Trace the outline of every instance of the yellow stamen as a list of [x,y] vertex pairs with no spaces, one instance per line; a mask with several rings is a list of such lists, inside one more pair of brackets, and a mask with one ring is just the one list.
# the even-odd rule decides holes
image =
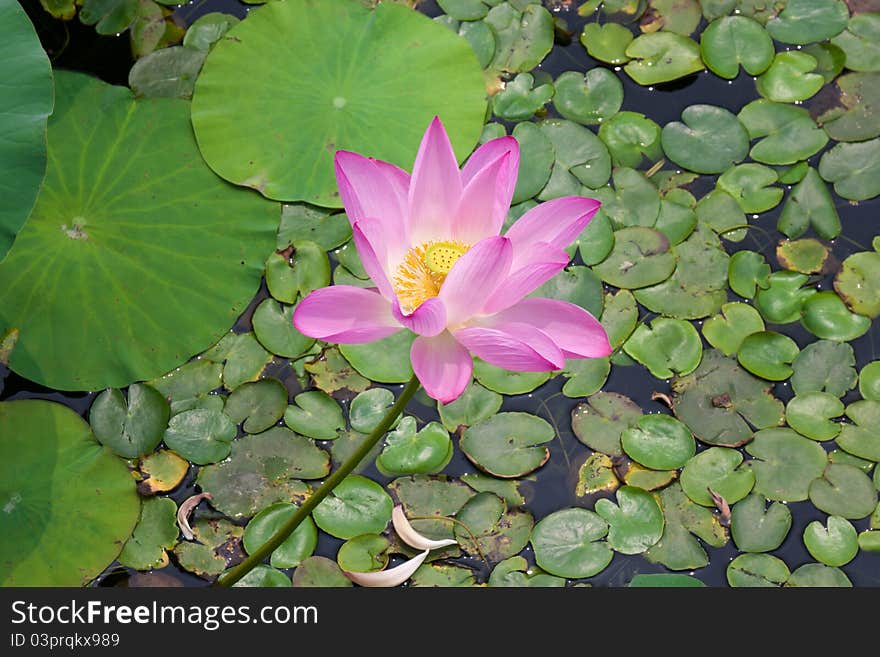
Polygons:
[[469,245],[454,241],[427,242],[411,249],[406,254],[393,279],[393,285],[402,309],[407,313],[411,313],[429,298],[437,296],[447,275],[457,260],[469,250]]

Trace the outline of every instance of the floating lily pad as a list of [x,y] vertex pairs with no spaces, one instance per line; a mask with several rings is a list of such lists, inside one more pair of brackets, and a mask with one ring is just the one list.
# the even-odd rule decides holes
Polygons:
[[790,164],[806,159],[823,148],[828,140],[828,135],[816,125],[805,108],[760,99],[747,104],[737,116],[748,132],[749,139],[761,139],[752,148],[750,152],[752,159],[762,163],[775,165]]
[[764,28],[757,22],[744,16],[721,16],[708,25],[700,36],[700,49],[703,60],[708,68],[720,77],[732,80],[738,76],[740,64],[747,73],[754,76],[762,73],[770,66],[775,53],[772,41]]
[[461,524],[456,523],[454,530],[455,538],[466,552],[474,556],[483,556],[491,562],[497,562],[515,555],[527,545],[534,521],[530,512],[515,509],[509,510],[505,501],[490,492],[481,492],[470,499],[455,516]]
[[141,458],[138,463],[138,469],[143,478],[138,483],[138,491],[143,495],[152,495],[173,490],[184,480],[189,468],[189,463],[184,459],[171,450],[162,449],[156,451]]
[[645,32],[650,32],[659,29],[687,36],[696,30],[702,17],[700,5],[697,0],[652,0],[647,11],[640,21],[640,28]]
[[137,98],[177,98],[191,100],[196,79],[207,56],[207,52],[182,46],[175,46],[150,52],[136,61],[129,73],[128,83]]
[[602,358],[578,359],[569,359],[561,374],[567,379],[562,390],[563,394],[568,397],[579,398],[597,393],[605,383],[611,370],[611,363],[608,357]]
[[555,299],[569,302],[581,307],[597,317],[602,314],[603,298],[603,286],[599,279],[590,268],[582,266],[571,266],[561,271],[534,291],[530,296]]
[[[305,3],[269,3],[253,11],[230,31],[212,50],[197,81],[192,108],[193,126],[204,158],[217,173],[233,182],[257,189],[267,197],[282,200],[303,200],[321,205],[341,206],[331,162],[336,149],[364,152],[409,169],[423,132],[434,114],[439,113],[461,158],[472,147],[480,133],[485,105],[483,80],[475,55],[467,43],[424,16],[392,3],[370,10],[355,1],[311,0]],[[235,80],[237,102],[228,102],[229,80]],[[412,72],[430,70],[431,76],[402,74],[403,70]],[[275,68],[258,65],[267,61],[280,63]],[[337,67],[339,53],[346,56],[345,63]],[[390,102],[395,97],[411,99],[405,103]],[[390,131],[395,137],[377,139]],[[286,38],[274,38],[280,29]],[[280,140],[286,149],[275,147]]]
[[[316,387],[329,395],[336,391],[346,389],[356,392],[362,392],[370,387],[370,381],[359,374],[341,354],[337,348],[330,348],[323,351],[319,357],[312,361],[305,364],[305,370],[311,374]],[[370,344],[376,345],[379,341]]]
[[701,173],[721,173],[747,156],[749,148],[749,134],[734,114],[723,108],[711,105],[691,105],[682,112],[682,122],[672,122],[663,127],[662,142],[664,152],[675,163],[689,170]]
[[686,426],[671,416],[660,414],[650,414],[641,417],[637,425],[624,431],[621,436],[621,443],[624,450],[628,455],[642,465],[655,470],[671,470],[681,467],[694,455],[696,447],[693,437]]
[[520,477],[537,469],[549,459],[550,453],[545,444],[554,438],[555,432],[552,426],[544,420],[528,413],[514,412],[501,413],[470,427],[462,434],[459,445],[464,454],[479,468],[492,475],[505,478]]
[[451,479],[444,475],[415,475],[396,479],[388,485],[388,489],[402,506],[414,529],[429,538],[437,540],[453,538],[454,523],[450,520],[474,494],[474,490],[461,481]]
[[863,141],[880,135],[880,121],[876,113],[877,104],[880,100],[880,93],[877,88],[880,73],[850,73],[836,79],[835,84],[828,93],[828,101],[832,106],[816,118],[830,137],[838,141],[849,142]]
[[601,499],[596,502],[596,512],[609,524],[608,543],[614,550],[623,554],[641,554],[655,544],[663,534],[664,520],[660,506],[651,494],[639,488],[624,485],[616,491],[617,505],[607,499]]
[[593,450],[613,456],[622,456],[621,437],[624,432],[637,424],[643,416],[642,409],[629,398],[617,393],[603,391],[589,397],[587,401],[576,406],[572,412],[571,422],[572,430],[578,439]]
[[847,68],[856,71],[875,71],[880,70],[880,13],[859,13],[853,15],[849,20],[846,30],[834,37],[831,43],[842,49],[845,54]]
[[546,571],[559,577],[574,578],[589,578],[604,570],[611,561],[613,553],[606,541],[601,540],[608,534],[608,524],[595,512],[580,508],[570,508],[554,512],[536,524],[532,532],[531,539],[537,564]]
[[782,189],[773,185],[778,179],[778,173],[769,167],[755,163],[746,163],[728,168],[718,179],[718,186],[736,199],[745,213],[762,213],[775,207],[781,200],[784,193]]
[[738,361],[746,370],[762,378],[773,381],[780,381],[789,378],[793,372],[790,363],[795,359],[799,352],[798,346],[792,339],[785,335],[770,331],[762,331],[751,334],[744,339],[737,354]]
[[353,587],[352,582],[343,573],[335,561],[322,556],[312,556],[303,561],[301,565],[297,567],[292,576],[292,587]]
[[791,185],[800,182],[805,176],[810,168],[807,162],[803,161],[790,165],[777,166],[777,170],[779,174],[779,182],[786,185]]
[[669,242],[664,234],[654,229],[640,226],[634,226],[621,229],[615,232],[615,242],[612,251],[604,261],[594,267],[594,272],[598,274],[602,280],[611,285],[629,289],[653,285],[669,278],[676,266],[676,257],[669,249]]
[[821,476],[813,481],[809,488],[809,498],[817,508],[831,515],[837,515],[851,519],[857,519],[869,516],[877,505],[877,491],[868,476],[857,467],[838,463],[828,465]]
[[520,122],[514,128],[512,134],[519,144],[520,152],[520,165],[512,202],[516,204],[531,198],[540,192],[549,180],[556,156],[555,150],[552,142],[538,125],[530,122]]
[[700,49],[697,43],[685,36],[668,32],[657,32],[650,34],[644,34],[638,37],[627,46],[625,53],[632,60],[623,67],[626,73],[640,85],[651,85],[671,81],[702,70],[704,66],[700,56]]
[[754,486],[755,476],[747,467],[741,467],[743,456],[739,451],[721,447],[712,447],[694,456],[687,462],[682,470],[680,479],[682,489],[689,498],[701,506],[714,507],[715,503],[709,489],[721,497],[729,504],[733,504],[746,496]]
[[841,431],[841,423],[831,421],[831,418],[840,417],[844,412],[844,405],[836,396],[823,392],[809,392],[802,395],[798,395],[790,400],[786,408],[786,422],[799,433],[814,440],[820,441],[831,440]]
[[838,568],[816,563],[809,563],[801,566],[792,573],[785,586],[790,587],[838,587],[847,588],[852,586],[851,582],[844,572]]
[[[487,68],[498,71],[511,72],[528,71],[534,69],[552,49],[554,34],[554,25],[552,15],[541,4],[512,2],[501,2],[493,6],[484,20],[492,30],[496,41],[495,57]],[[450,99],[438,95],[440,105],[448,103]],[[430,68],[432,62],[428,60],[421,68]],[[455,63],[449,63],[450,68],[454,70]],[[407,66],[412,66],[407,56]]]
[[780,587],[789,580],[791,573],[786,564],[780,558],[767,554],[741,554],[728,565],[727,572],[727,580],[731,587]]
[[297,331],[292,322],[292,317],[296,307],[280,304],[272,298],[266,298],[256,308],[252,318],[254,334],[261,345],[270,352],[279,356],[293,358],[305,353],[315,343],[314,339],[309,338]]
[[804,302],[802,324],[811,333],[821,339],[844,341],[854,340],[867,332],[871,325],[871,320],[863,315],[850,312],[841,298],[835,293],[831,291],[825,291],[814,294]]
[[660,211],[660,196],[657,188],[643,173],[628,167],[617,167],[613,173],[614,195],[610,195],[610,190],[601,189],[589,194],[596,196],[603,204],[599,211],[608,216],[615,228],[638,226],[650,227],[655,225]]
[[279,570],[263,564],[259,564],[246,574],[232,586],[238,588],[250,587],[261,588],[284,588],[292,586],[291,579],[283,572]]
[[176,406],[204,396],[222,385],[222,365],[203,358],[189,362],[159,378],[149,381],[150,385],[156,389],[171,401],[172,409]]
[[204,353],[204,357],[214,361],[223,363],[223,384],[229,390],[233,390],[245,382],[257,380],[265,367],[272,359],[272,355],[263,348],[251,332],[240,334],[230,332],[226,334],[216,346]]
[[766,321],[773,323],[784,324],[796,321],[801,317],[802,307],[807,299],[817,293],[813,287],[803,287],[809,280],[808,275],[786,271],[775,271],[768,277],[769,286],[756,292],[755,299],[755,305]]
[[341,545],[337,554],[337,562],[344,571],[355,572],[370,572],[383,570],[387,566],[389,559],[388,551],[391,543],[387,537],[376,534],[362,534],[347,541]]
[[538,196],[539,200],[547,200],[580,192],[582,185],[593,189],[599,188],[607,182],[611,173],[611,160],[608,150],[603,141],[590,130],[571,121],[559,119],[549,119],[538,124],[543,133],[552,143],[555,155],[555,161],[549,180]]
[[[169,98],[135,102],[130,91],[78,73],[58,71],[56,77],[57,110],[50,121],[50,163],[43,187],[28,223],[16,240],[16,250],[0,268],[0,327],[15,326],[21,331],[19,345],[10,358],[10,367],[28,378],[58,389],[96,389],[121,386],[160,375],[219,339],[249,303],[258,285],[277,222],[277,206],[223,184],[203,163],[192,140],[187,103]],[[34,267],[41,268],[45,276],[20,276]],[[85,144],[86,134],[104,135]]]
[[326,440],[334,440],[338,435],[338,431],[345,428],[345,422],[339,404],[329,396],[319,391],[308,391],[297,395],[294,399],[294,404],[287,407],[283,414],[285,424],[298,433],[311,438]]
[[695,208],[696,212],[696,218],[728,241],[738,242],[743,240],[747,234],[744,226],[748,223],[745,214],[735,198],[721,189],[716,188],[702,198]]
[[390,497],[378,483],[359,475],[350,475],[337,486],[315,509],[312,514],[315,522],[322,530],[338,538],[349,539],[364,533],[377,533],[383,531],[390,520],[393,503]]
[[829,265],[830,251],[825,245],[813,238],[806,238],[795,240],[781,240],[776,249],[777,260],[785,269],[807,274],[823,272]]
[[749,304],[737,302],[723,304],[721,314],[713,316],[704,322],[702,328],[703,335],[710,344],[721,351],[726,356],[731,356],[739,350],[743,340],[751,334],[763,331],[765,327],[759,313]]
[[613,459],[608,455],[598,452],[594,452],[587,457],[578,471],[578,479],[575,489],[575,496],[581,497],[607,491],[612,492],[617,489],[620,483],[614,469]]
[[248,433],[258,433],[264,431],[274,425],[284,414],[287,407],[288,395],[287,389],[281,381],[273,378],[266,378],[258,381],[243,384],[237,388],[228,396],[224,410],[225,414],[236,424],[244,422],[243,429]]
[[815,442],[801,436],[791,429],[786,428],[763,429],[756,433],[753,442],[746,446],[746,451],[755,458],[747,463],[755,473],[755,492],[764,495],[767,499],[791,502],[807,499],[812,482],[824,472],[827,464],[827,453]]
[[189,48],[206,52],[233,26],[240,21],[237,17],[221,12],[211,12],[201,16],[188,26],[182,44]]
[[53,93],[51,64],[27,15],[19,3],[5,0],[0,5],[0,33],[2,73],[7,89],[0,104],[0,131],[4,134],[3,145],[0,149],[0,181],[0,193],[4,199],[0,215],[0,261],[2,261],[32,209],[45,173],[47,161],[46,130],[47,119],[53,108]]
[[845,259],[840,270],[835,277],[834,288],[852,311],[873,318],[880,314],[880,256],[877,252],[860,252],[852,255]]
[[193,409],[178,414],[171,418],[162,438],[167,446],[192,462],[201,465],[215,463],[222,460],[229,455],[231,448],[230,444],[235,438],[237,433],[235,425],[223,412],[205,409]]
[[[880,401],[880,361],[874,361],[870,362],[863,366],[858,376],[859,390],[862,397],[867,400]],[[854,364],[854,360],[851,364],[850,365]]]
[[340,345],[340,350],[345,357],[358,372],[369,379],[384,383],[400,383],[408,381],[412,375],[412,368],[410,360],[410,351],[412,344],[416,337],[414,333],[404,330],[382,339],[368,343],[352,345]]
[[624,64],[630,59],[626,54],[626,49],[634,38],[632,32],[620,24],[609,22],[604,24],[594,23],[589,23],[584,26],[580,39],[590,56],[600,61],[615,65]]
[[747,299],[753,298],[757,292],[758,288],[765,289],[769,287],[771,269],[762,255],[753,251],[739,251],[732,255],[729,261],[728,277],[730,288],[737,294]]
[[828,519],[825,527],[818,521],[813,521],[805,528],[803,536],[805,546],[812,556],[818,561],[832,567],[842,566],[851,561],[858,554],[859,547],[857,531],[849,521],[839,516],[832,515]]
[[659,379],[669,379],[675,374],[684,375],[694,371],[699,364],[702,354],[702,345],[699,335],[693,325],[686,321],[661,317],[652,321],[649,329],[647,324],[640,324],[624,344],[624,350],[633,358],[647,367],[653,376]]
[[554,95],[554,85],[546,83],[535,86],[535,78],[529,73],[519,73],[514,79],[505,84],[504,88],[492,98],[492,105],[493,113],[499,118],[510,121],[523,121],[530,118],[536,113],[542,110]]
[[223,572],[229,566],[243,558],[241,547],[241,539],[244,529],[225,519],[197,519],[192,526],[195,541],[181,541],[175,546],[174,551],[178,564],[184,569],[206,579],[212,579]]
[[450,404],[443,404],[438,402],[438,409],[441,421],[447,430],[453,432],[462,426],[467,427],[487,419],[496,414],[501,406],[503,399],[500,395],[472,381],[460,397]]
[[411,578],[411,586],[416,587],[470,587],[475,586],[475,579],[473,570],[464,566],[453,564],[431,563],[421,565]]
[[807,44],[825,40],[835,36],[844,30],[849,19],[849,11],[846,4],[841,0],[787,0],[782,11],[768,20],[766,26],[771,37],[780,42],[790,44]]
[[766,497],[757,493],[752,493],[734,505],[731,510],[730,523],[731,536],[738,549],[743,552],[768,552],[777,549],[785,539],[792,525],[792,513],[783,502],[774,502],[766,508]]
[[784,103],[802,101],[808,99],[818,92],[824,84],[823,76],[813,72],[818,66],[817,60],[809,54],[795,50],[778,52],[769,68],[757,78],[756,86],[759,93],[772,101]]
[[415,418],[408,416],[402,419],[396,429],[387,434],[383,450],[376,460],[377,467],[384,473],[397,474],[422,474],[435,473],[443,469],[452,457],[453,447],[448,431],[439,423],[431,422],[417,432]]
[[664,471],[658,471],[645,468],[634,462],[629,464],[624,475],[623,480],[627,485],[634,486],[651,491],[661,489],[673,482],[678,476],[678,472],[674,470]]
[[858,535],[858,546],[860,550],[867,552],[880,552],[880,531],[872,530],[865,530]]
[[275,428],[260,434],[244,437],[232,443],[232,452],[226,461],[200,469],[196,482],[203,490],[213,495],[212,506],[233,518],[250,517],[260,510],[275,502],[301,502],[310,492],[310,487],[298,479],[318,479],[329,473],[329,455],[310,440],[283,428]]
[[[660,210],[654,227],[664,233],[673,245],[677,245],[686,239],[696,227],[698,221],[697,212],[699,207],[691,194],[684,189],[671,189],[661,201]],[[738,213],[738,205],[731,199]]]
[[154,388],[145,384],[134,384],[129,387],[127,401],[119,390],[109,389],[97,396],[90,409],[89,421],[96,438],[118,455],[127,458],[134,458],[153,451],[161,440],[170,416],[170,410],[167,400]]
[[608,336],[611,347],[615,350],[622,345],[636,327],[638,320],[639,312],[634,296],[627,290],[619,290],[615,292],[606,294],[603,311],[600,321]]
[[538,568],[530,568],[526,560],[519,556],[514,556],[498,563],[492,571],[487,584],[491,587],[565,587],[566,579],[547,574]]
[[523,394],[534,390],[549,380],[553,374],[549,372],[513,372],[490,364],[475,358],[474,365],[474,375],[477,381],[485,387],[495,392],[510,395]]
[[166,550],[173,548],[178,538],[179,530],[176,520],[177,506],[173,500],[168,498],[151,498],[143,501],[139,520],[130,537],[126,542],[118,558],[122,565],[139,570],[148,570],[168,566],[169,560]]
[[606,145],[616,166],[630,167],[634,168],[640,166],[645,159],[649,164],[662,158],[663,151],[661,147],[661,129],[659,125],[644,115],[636,112],[624,111],[615,114],[602,120],[599,130],[599,136]]
[[[243,546],[248,553],[253,553],[269,540],[296,511],[297,507],[293,504],[286,502],[279,502],[266,507],[251,519],[245,529],[243,536]],[[270,563],[274,568],[288,568],[298,566],[313,553],[318,539],[316,527],[311,517],[307,517],[271,554]]]
[[735,360],[726,358],[716,350],[706,350],[700,366],[693,374],[674,380],[671,388],[677,393],[673,400],[673,406],[676,416],[687,425],[699,440],[714,445],[736,447],[749,441],[753,433],[751,427],[764,428],[771,427],[781,423],[783,415],[783,404],[770,394],[770,384],[756,378],[738,366]]
[[833,183],[835,191],[844,198],[857,201],[869,199],[880,194],[880,137],[868,141],[856,143],[839,143],[823,154],[819,164],[819,174],[825,181]]
[[694,577],[688,575],[668,573],[654,573],[652,574],[639,574],[634,577],[627,586],[631,588],[639,588],[643,587],[652,588],[694,588],[705,587],[705,584],[700,580]]
[[488,13],[488,6],[480,0],[438,0],[438,4],[443,11],[449,16],[457,20],[466,21],[473,21],[481,19]]
[[857,375],[854,368],[855,358],[851,345],[825,340],[819,340],[808,345],[800,352],[792,364],[794,372],[791,379],[792,388],[796,394],[800,395],[815,391],[819,392],[823,391],[840,398],[856,385]]

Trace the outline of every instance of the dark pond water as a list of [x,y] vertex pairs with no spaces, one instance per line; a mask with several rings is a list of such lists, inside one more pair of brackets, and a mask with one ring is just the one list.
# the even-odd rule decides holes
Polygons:
[[[555,378],[531,394],[506,397],[502,411],[526,411],[544,417],[558,428],[558,439],[551,444],[551,460],[523,485],[527,506],[538,520],[557,509],[573,506],[592,506],[595,498],[577,498],[574,492],[578,470],[589,452],[570,432],[570,413],[578,402],[561,395],[562,377]],[[646,89],[620,74],[626,94],[622,109],[644,113],[661,125],[679,118],[682,110],[691,104],[704,103],[723,106],[735,113],[758,96],[752,79],[743,73],[730,83],[706,71],[666,85]],[[98,37],[91,27],[80,26],[77,20],[66,24],[51,20],[36,4],[25,3],[56,66],[92,72],[110,83],[126,84],[131,61],[127,37]],[[880,199],[854,204],[835,196],[844,234],[832,243],[834,257],[840,261],[856,251],[869,250],[873,236],[879,232]],[[669,392],[669,385],[650,376],[643,367],[615,367],[603,389],[628,395],[647,412],[668,410],[651,398],[653,392]],[[85,416],[96,393],[61,393],[26,380],[0,366],[0,400],[39,398],[62,402]],[[554,77],[567,70],[584,71],[598,64],[576,40],[586,20],[571,12],[560,12],[573,36],[569,44],[557,43],[540,68]],[[826,517],[808,501],[789,504],[794,523],[783,545],[775,552],[793,571],[802,564],[814,561],[802,543],[803,529],[812,521]],[[756,227],[741,244],[726,243],[728,252],[741,249],[760,251],[775,266],[775,245],[783,236],[774,229],[781,205],[752,222]],[[643,557],[616,554],[609,567],[590,581],[597,586],[625,586],[636,573],[668,572],[661,566],[648,563]],[[711,563],[693,574],[708,585],[726,586],[726,566],[738,553],[730,541],[724,548],[706,547]],[[880,586],[880,554],[861,551],[854,560],[842,568],[856,586]],[[197,0],[177,9],[175,15],[186,25],[205,13],[218,10],[244,17],[250,7],[235,0]],[[858,367],[877,358],[880,335],[876,323],[866,335],[850,343],[855,351]],[[96,582],[103,586],[126,586],[131,573],[113,565]],[[435,408],[424,396],[411,404],[407,412],[427,422],[438,418]],[[185,586],[206,586],[205,581],[177,568],[173,563],[161,571]],[[767,326],[790,336],[802,347],[816,339],[797,325]],[[458,450],[444,473],[456,475],[474,471],[473,467]],[[334,557],[341,541],[321,533],[316,554]],[[178,502],[194,494],[195,466],[184,483],[171,496]],[[236,325],[236,331],[250,331],[250,315],[257,303],[268,295],[264,287]],[[481,562],[463,558],[461,562],[475,568],[481,581],[489,575]],[[776,385],[775,394],[785,402],[792,396],[787,383]],[[423,2],[419,9],[431,16],[441,13],[434,2]],[[265,374],[278,376],[287,365],[279,359]],[[363,472],[381,483],[389,482],[370,465]],[[858,532],[868,528],[868,518],[853,522]],[[831,289],[832,274],[819,283],[821,289]],[[852,392],[842,399],[846,404],[859,396]],[[821,153],[809,159],[815,165]]]

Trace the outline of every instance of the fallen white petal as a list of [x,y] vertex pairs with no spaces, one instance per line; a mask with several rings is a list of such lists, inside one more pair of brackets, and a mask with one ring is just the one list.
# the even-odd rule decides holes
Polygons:
[[183,501],[180,506],[177,513],[177,523],[185,539],[191,540],[195,537],[189,523],[189,516],[194,508],[204,499],[210,500],[214,498],[210,493],[204,492],[190,497]]
[[432,540],[417,532],[412,526],[404,514],[403,509],[401,505],[396,505],[392,512],[392,522],[396,533],[406,544],[416,549],[423,550],[430,550],[453,545],[457,543],[455,539]]
[[406,582],[421,565],[429,554],[430,550],[426,549],[423,553],[393,568],[387,570],[363,573],[344,571],[345,576],[358,585],[366,587],[394,587]]

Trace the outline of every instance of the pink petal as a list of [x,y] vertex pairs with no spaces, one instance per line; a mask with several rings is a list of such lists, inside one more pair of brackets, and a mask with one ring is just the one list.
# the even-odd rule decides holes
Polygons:
[[521,371],[548,371],[560,369],[564,366],[565,358],[563,353],[550,337],[542,331],[527,324],[510,322],[511,323],[495,323],[493,327],[470,326],[454,331],[454,337],[470,351],[486,362],[508,370]]
[[447,318],[447,326],[455,326],[480,312],[497,287],[508,275],[512,258],[512,248],[508,239],[497,236],[485,239],[477,243],[454,264],[442,285],[439,296],[446,308]]
[[595,317],[581,307],[568,302],[543,298],[528,298],[480,323],[484,326],[502,328],[509,323],[528,324],[548,335],[562,351],[566,358],[590,358],[607,356],[612,352],[606,331]]
[[409,189],[409,230],[411,243],[418,244],[434,240],[448,239],[451,235],[453,214],[457,209],[461,197],[462,185],[456,157],[444,128],[438,117],[434,117],[424,136],[415,161]]
[[390,251],[403,252],[406,248],[406,230],[407,190],[404,179],[396,171],[394,165],[368,158],[356,153],[341,150],[336,152],[334,160],[337,182],[342,200],[349,219],[352,225],[366,218],[371,218],[381,223]]
[[511,174],[508,163],[512,154],[508,152],[492,162],[475,174],[463,190],[460,204],[456,214],[453,229],[454,238],[467,244],[473,244],[482,239],[499,234],[509,208],[510,198],[507,194],[508,180]]
[[522,258],[526,256],[534,244],[545,242],[563,250],[580,234],[598,210],[601,204],[598,200],[582,197],[570,196],[551,200],[540,204],[527,212],[504,234],[513,242],[515,251],[515,268]]
[[293,315],[293,323],[297,330],[308,336],[326,341],[347,344],[358,344],[381,339],[401,330],[401,326],[393,317],[390,304],[378,292],[353,286],[336,285],[315,290],[299,303]]
[[[512,271],[510,275],[500,283],[495,291],[488,299],[482,311],[489,314],[498,312],[515,304],[563,270],[570,260],[568,254],[563,250],[549,244],[537,243],[530,246],[528,253],[523,255],[518,262],[519,268]],[[514,264],[512,268],[518,266]]]
[[446,312],[442,301],[437,297],[432,297],[423,302],[413,313],[407,315],[402,312],[398,300],[394,299],[392,307],[392,314],[399,323],[417,334],[429,337],[434,337],[446,329]]
[[448,331],[433,337],[418,337],[413,343],[411,350],[411,360],[414,371],[428,395],[444,404],[450,403],[459,397],[471,381],[473,362],[469,353]]
[[377,220],[370,218],[363,218],[353,223],[352,228],[353,239],[359,256],[366,272],[386,300],[394,301],[396,296],[387,275],[388,259],[385,250],[386,246],[384,230],[382,224]]
[[480,146],[470,157],[462,169],[461,174],[462,184],[467,185],[477,173],[491,163],[507,154],[511,154],[507,164],[510,172],[505,193],[508,205],[515,189],[519,167],[520,153],[518,142],[514,137],[508,136],[491,140]]

